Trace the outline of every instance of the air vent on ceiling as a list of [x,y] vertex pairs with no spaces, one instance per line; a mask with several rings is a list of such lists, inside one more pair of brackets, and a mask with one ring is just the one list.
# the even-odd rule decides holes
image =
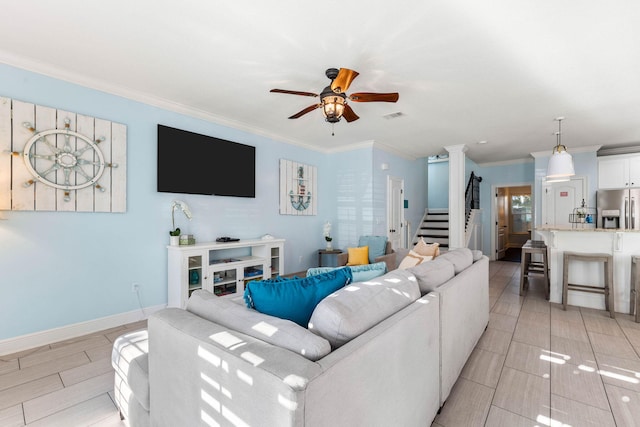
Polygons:
[[386,119],[394,119],[400,117],[404,115],[405,114],[399,111],[397,112],[392,113],[382,116]]

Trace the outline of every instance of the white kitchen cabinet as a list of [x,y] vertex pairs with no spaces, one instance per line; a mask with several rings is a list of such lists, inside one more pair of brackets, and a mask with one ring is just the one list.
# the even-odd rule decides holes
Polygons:
[[602,157],[598,159],[598,189],[615,189],[636,187],[640,187],[640,155],[625,155],[621,156],[612,156]]
[[284,270],[284,239],[274,239],[244,240],[222,243],[217,242],[199,243],[195,245],[183,246],[167,246],[168,252],[168,306],[185,308],[188,298],[194,290],[203,289],[219,296],[243,294],[245,283],[251,280],[266,279],[282,274]]

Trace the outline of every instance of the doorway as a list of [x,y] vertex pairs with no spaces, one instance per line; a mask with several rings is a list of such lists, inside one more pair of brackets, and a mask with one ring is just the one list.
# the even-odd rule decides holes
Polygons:
[[393,249],[400,248],[405,248],[407,243],[405,234],[404,223],[404,180],[397,177],[387,176],[387,233],[388,239],[391,243]]
[[520,262],[521,247],[531,238],[533,211],[532,192],[530,183],[521,185],[495,187],[494,220],[493,224],[494,230],[493,237],[495,259]]

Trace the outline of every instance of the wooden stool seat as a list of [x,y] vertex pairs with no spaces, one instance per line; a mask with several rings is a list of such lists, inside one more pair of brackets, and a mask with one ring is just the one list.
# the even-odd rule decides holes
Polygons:
[[[533,275],[542,275],[545,285],[545,298],[549,300],[550,281],[548,273],[548,262],[547,247],[544,241],[534,240],[529,240],[522,246],[521,261],[520,291],[520,295],[523,295],[529,284],[529,279]],[[532,261],[532,254],[540,254],[542,257],[542,261]]]
[[[563,294],[562,298],[563,310],[566,310],[568,295],[568,290],[603,294],[605,299],[605,309],[609,311],[611,318],[615,317],[614,297],[613,276],[613,258],[611,255],[602,253],[590,253],[564,252],[563,259]],[[598,286],[579,284],[575,284],[569,283],[569,261],[600,262],[604,264],[604,287]]]
[[633,315],[635,311],[635,322],[640,324],[640,255],[635,255],[637,256],[632,256],[631,275],[630,288],[630,314]]

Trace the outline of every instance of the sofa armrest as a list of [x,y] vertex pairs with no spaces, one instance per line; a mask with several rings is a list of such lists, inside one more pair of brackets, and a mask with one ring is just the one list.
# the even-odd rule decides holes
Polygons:
[[347,265],[348,259],[348,252],[344,252],[342,253],[337,255],[337,265],[338,267]]
[[396,257],[396,253],[392,251],[392,252],[375,258],[374,261],[377,262],[385,262],[387,266],[387,271],[392,271],[396,269],[397,267]]
[[488,325],[489,319],[489,286],[488,257],[483,257],[439,287],[433,292],[439,296],[440,308],[440,341],[441,372],[440,385],[441,389],[440,404],[444,404],[470,355]]
[[[301,425],[304,418],[306,389],[308,383],[323,372],[318,364],[290,351],[270,344],[201,318],[185,310],[170,308],[152,314],[148,321],[149,339],[149,370],[151,423],[158,426],[201,425],[205,414],[211,418],[212,424],[227,425],[228,421],[223,415],[232,414],[247,425],[267,425],[288,426]],[[212,406],[214,401],[220,412],[215,411]]]

